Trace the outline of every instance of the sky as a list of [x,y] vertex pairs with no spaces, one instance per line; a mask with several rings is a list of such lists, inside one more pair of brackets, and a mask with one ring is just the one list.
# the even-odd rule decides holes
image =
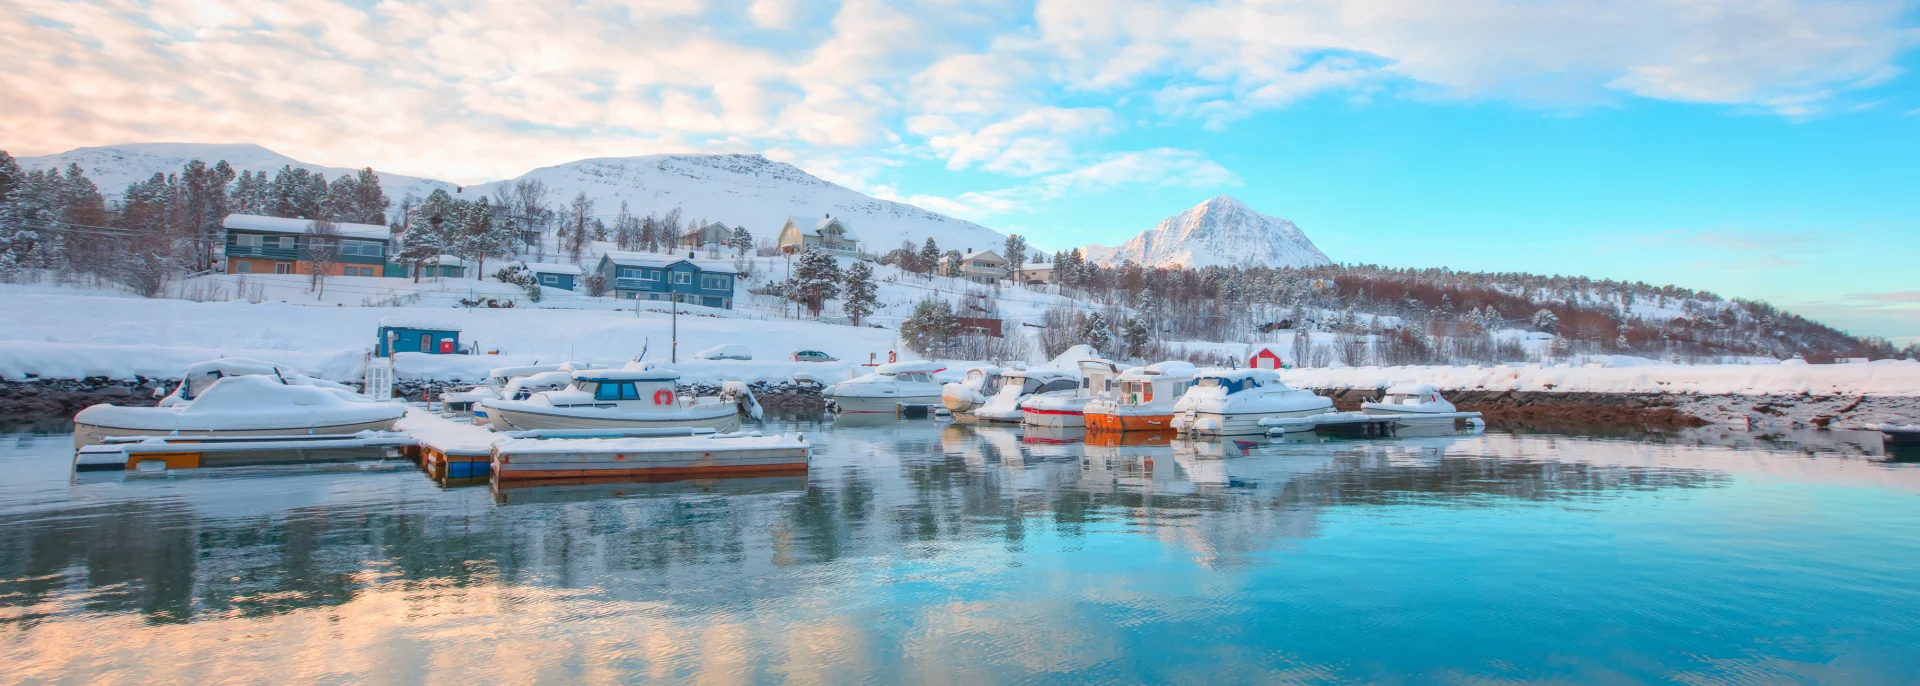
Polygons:
[[307,162],[474,183],[583,158],[675,152],[758,152],[875,196],[899,200],[1024,235],[1041,248],[1117,243],[1210,196],[1229,193],[1264,213],[1293,220],[1336,262],[1568,274],[1667,283],[1771,302],[1861,335],[1920,338],[1920,85],[1920,3],[1882,0],[1219,0],[1207,3],[1142,0],[740,0],[736,1],[8,0],[0,8],[0,147],[20,156],[131,142],[255,143]]

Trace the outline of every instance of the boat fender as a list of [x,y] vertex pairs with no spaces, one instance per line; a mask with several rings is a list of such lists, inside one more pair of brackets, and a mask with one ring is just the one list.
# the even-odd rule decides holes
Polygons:
[[672,404],[673,398],[673,392],[666,389],[659,389],[653,396],[653,402],[657,405],[668,405]]

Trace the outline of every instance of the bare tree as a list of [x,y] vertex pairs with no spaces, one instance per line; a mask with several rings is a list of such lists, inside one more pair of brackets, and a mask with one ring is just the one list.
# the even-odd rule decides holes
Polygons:
[[309,225],[303,250],[303,256],[309,264],[311,274],[310,291],[318,291],[317,297],[323,298],[326,279],[340,266],[340,231],[337,225],[328,220],[313,220]]

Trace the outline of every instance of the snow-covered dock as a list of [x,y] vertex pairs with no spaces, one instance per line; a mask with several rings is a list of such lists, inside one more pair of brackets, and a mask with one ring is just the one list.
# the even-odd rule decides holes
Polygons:
[[1277,436],[1293,433],[1314,432],[1330,435],[1358,437],[1392,437],[1410,430],[1431,431],[1436,429],[1451,431],[1461,419],[1476,427],[1484,426],[1479,412],[1424,413],[1414,414],[1369,414],[1358,412],[1338,412],[1303,417],[1262,419],[1259,424],[1268,428],[1268,435]]
[[411,447],[417,444],[415,437],[399,432],[365,431],[349,435],[113,437],[103,444],[86,446],[75,452],[74,471],[138,470],[143,463],[157,463],[169,469],[272,464],[289,464],[371,459],[385,456],[390,449]]
[[783,434],[765,437],[755,432],[674,437],[545,439],[531,438],[502,438],[494,443],[492,468],[498,480],[631,476],[680,476],[765,475],[806,471],[811,451],[803,436]]

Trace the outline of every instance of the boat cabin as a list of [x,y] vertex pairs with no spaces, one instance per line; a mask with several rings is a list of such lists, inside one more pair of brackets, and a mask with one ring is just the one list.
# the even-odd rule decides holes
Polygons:
[[242,358],[224,358],[189,365],[180,387],[175,392],[176,398],[169,398],[178,401],[192,401],[222,378],[253,375],[270,376],[283,385],[289,383],[288,379],[299,375],[290,369],[278,364]]
[[1201,388],[1223,388],[1228,395],[1260,387],[1283,385],[1277,373],[1267,369],[1248,369],[1225,372],[1214,372],[1199,374],[1194,381],[1194,386]]
[[456,325],[407,317],[383,317],[378,328],[375,355],[379,357],[389,357],[394,353],[456,354],[466,352],[459,343],[460,329]]
[[1080,385],[1080,381],[1073,372],[1059,369],[1036,369],[1008,372],[1003,375],[1002,386],[1018,383],[1020,388],[1019,395],[1077,390]]
[[644,408],[648,407],[671,408],[680,404],[675,382],[680,376],[676,371],[663,369],[642,370],[586,370],[571,372],[572,382],[567,388],[546,393],[550,404],[555,407]]
[[1194,366],[1185,362],[1163,362],[1151,365],[1129,369],[1121,373],[1116,379],[1117,391],[1113,401],[1120,405],[1143,405],[1158,402],[1173,403],[1193,385]]
[[1078,364],[1081,376],[1079,396],[1090,398],[1106,396],[1114,390],[1114,379],[1122,372],[1122,367],[1116,363],[1105,360],[1083,360]]
[[921,361],[882,364],[874,371],[886,380],[910,383],[935,383],[932,375],[946,368],[933,362]]
[[1440,402],[1442,398],[1436,388],[1430,385],[1420,384],[1416,385],[1398,385],[1387,388],[1379,404],[1386,405],[1426,405]]

